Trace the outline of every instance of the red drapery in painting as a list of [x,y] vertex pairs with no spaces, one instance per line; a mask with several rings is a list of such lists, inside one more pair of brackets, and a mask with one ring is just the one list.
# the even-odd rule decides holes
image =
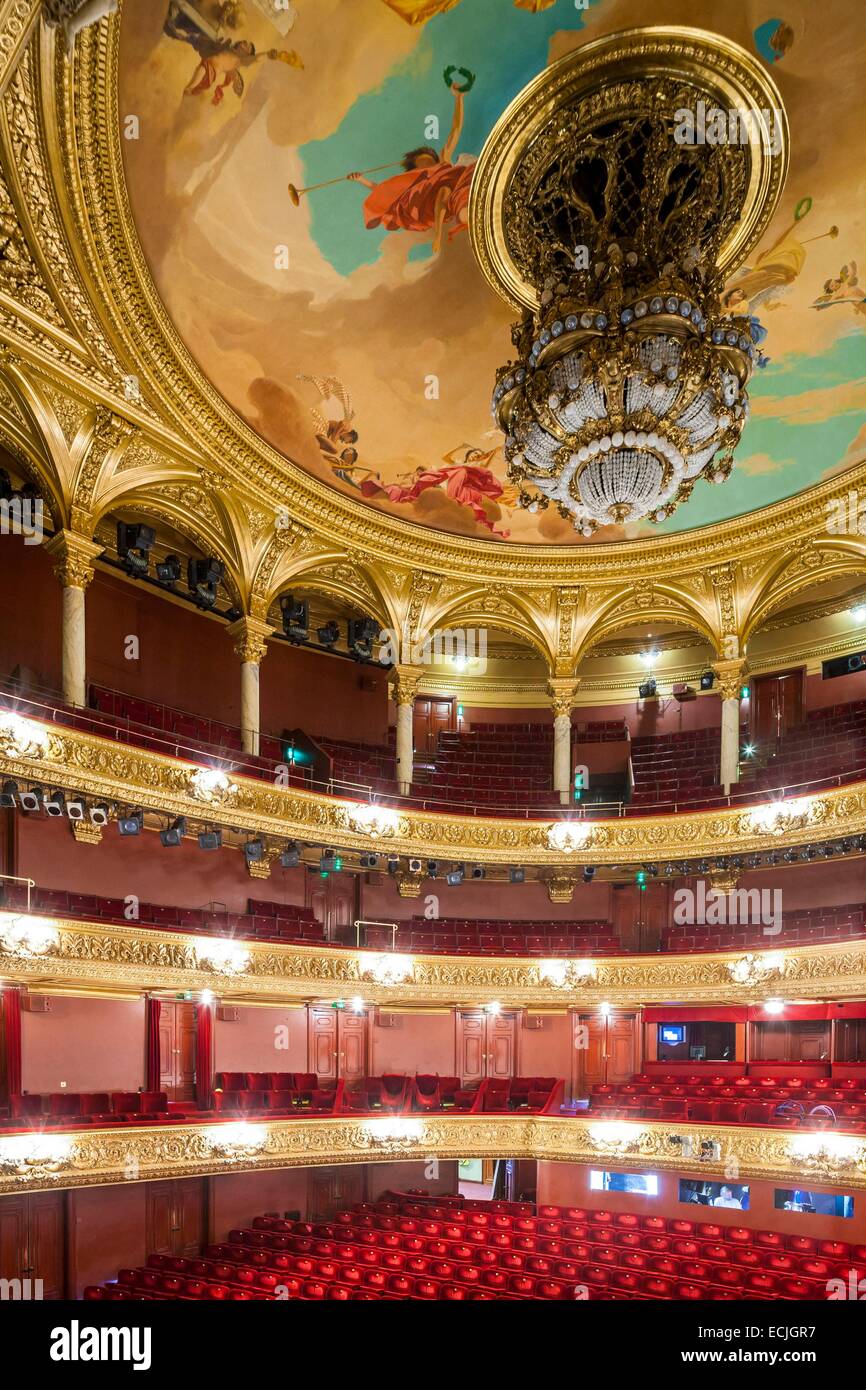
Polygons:
[[213,1020],[214,1004],[210,1003],[198,1003],[196,1010],[196,1101],[201,1109],[210,1109],[212,1097],[212,1081],[213,1075],[212,1062]]
[[161,1009],[160,1000],[148,996],[146,1000],[145,1076],[145,1090],[149,1092],[158,1091],[160,1087],[161,1070],[160,1047],[160,1033],[159,1029]]

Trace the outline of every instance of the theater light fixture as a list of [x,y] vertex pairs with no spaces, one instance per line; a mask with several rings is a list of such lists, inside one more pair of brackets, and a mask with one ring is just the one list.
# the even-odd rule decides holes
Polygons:
[[783,974],[786,959],[782,952],[768,952],[761,955],[749,953],[732,962],[726,962],[726,967],[734,983],[750,987],[761,985],[771,978]]
[[556,988],[573,989],[596,978],[597,971],[595,963],[590,960],[575,960],[555,959],[541,962],[539,967],[542,981]]
[[20,716],[14,713],[5,713],[0,718],[0,750],[7,756],[13,758],[41,758],[49,752],[51,740],[48,730],[37,722]]
[[244,974],[250,966],[251,956],[249,951],[231,940],[216,938],[212,939],[200,938],[195,941],[195,949],[197,961],[218,973],[226,975],[237,975]]
[[639,699],[644,700],[656,698],[657,694],[657,683],[654,677],[653,677],[639,684]]
[[53,789],[48,792],[44,799],[43,806],[45,811],[49,816],[57,818],[63,816],[66,808],[64,792],[60,789]]
[[83,821],[87,812],[87,808],[83,799],[79,797],[75,797],[66,803],[66,812],[67,816],[70,821]]
[[770,834],[778,836],[789,831],[803,829],[812,821],[816,803],[812,798],[804,797],[774,802],[756,808],[749,814],[748,822],[751,832],[757,834]]
[[235,1162],[256,1157],[266,1145],[269,1131],[266,1125],[240,1122],[210,1127],[205,1130],[203,1136],[204,1141],[214,1154],[222,1158],[227,1162]]
[[64,1167],[72,1151],[72,1140],[62,1135],[39,1134],[14,1136],[0,1140],[0,1171],[18,1176],[24,1179],[36,1180],[58,1172]]
[[509,870],[509,879],[512,884],[525,883],[525,870],[523,867],[513,866]]
[[623,1122],[603,1122],[589,1125],[587,1132],[591,1142],[596,1149],[604,1153],[623,1154],[640,1146],[644,1132],[635,1125]]
[[137,836],[141,833],[143,822],[143,814],[140,810],[129,815],[123,816],[118,818],[118,829],[121,836]]
[[5,953],[24,959],[32,959],[56,951],[60,942],[60,933],[51,923],[41,918],[0,912],[0,942]]
[[498,1016],[501,1012],[501,1003],[497,1001],[490,1001],[484,1005],[484,1012],[490,1016]]
[[222,804],[237,792],[237,787],[223,770],[215,768],[196,768],[190,775],[190,788],[192,795],[201,801],[212,804]]
[[573,853],[587,846],[592,838],[592,826],[584,821],[559,821],[550,826],[547,831],[547,842],[550,849],[560,853]]
[[279,602],[282,617],[283,629],[287,638],[294,643],[299,644],[307,642],[309,634],[309,606],[306,600],[296,600],[292,594],[288,593],[281,596]]
[[154,528],[144,525],[117,522],[117,553],[128,574],[134,577],[143,577],[148,573],[150,553],[157,537]]
[[332,620],[318,628],[316,633],[319,644],[330,651],[336,644],[340,636],[340,631],[339,622]]
[[160,584],[168,586],[180,580],[182,572],[181,560],[177,554],[167,554],[164,559],[156,564],[155,569],[156,579]]
[[391,1149],[414,1148],[424,1137],[424,1126],[421,1120],[399,1116],[375,1117],[363,1122],[363,1129],[372,1145]]
[[281,852],[279,862],[282,867],[288,869],[297,867],[300,863],[300,850],[297,844],[293,842],[285,847]]
[[348,623],[348,643],[349,651],[354,659],[362,662],[371,660],[373,653],[373,644],[379,633],[379,626],[375,620],[367,616],[357,619],[350,619]]
[[200,849],[207,851],[217,850],[221,848],[222,842],[222,833],[220,829],[213,829],[200,832],[198,838],[198,844]]
[[179,847],[182,843],[184,837],[186,833],[187,825],[186,818],[181,816],[175,819],[169,827],[160,832],[160,837],[161,844],[165,847]]
[[783,1000],[777,999],[769,999],[764,1002],[764,1010],[767,1014],[776,1015],[781,1015],[784,1011],[785,1005]]
[[465,876],[465,867],[461,865],[456,865],[446,876],[446,884],[449,886],[458,886],[463,883]]
[[369,960],[359,959],[359,966],[363,978],[368,979],[379,985],[386,986],[401,984],[412,978],[413,972],[413,961],[411,956],[383,954]]
[[866,1159],[866,1146],[860,1138],[827,1131],[818,1133],[796,1135],[789,1140],[788,1149],[792,1161],[811,1172],[837,1172],[857,1166],[862,1168]]
[[215,557],[197,558],[189,558],[187,572],[188,588],[198,607],[207,610],[215,608],[218,592],[218,588],[225,570],[223,562]]
[[347,806],[347,814],[352,829],[373,839],[390,837],[398,833],[400,826],[400,816],[396,810],[374,804],[358,803]]
[[259,839],[253,839],[244,844],[243,849],[246,865],[263,863],[265,857],[265,846],[263,841]]
[[700,690],[711,690],[715,682],[715,674],[712,670],[708,669],[701,674],[700,681]]
[[4,781],[0,790],[0,808],[10,808],[16,806],[19,793],[18,784],[12,780]]
[[356,1014],[363,1014],[365,1010],[365,1002],[361,996],[354,996],[351,1001],[351,1011]]
[[482,865],[474,865],[471,870],[471,879],[477,881],[484,880],[486,877],[486,868]]

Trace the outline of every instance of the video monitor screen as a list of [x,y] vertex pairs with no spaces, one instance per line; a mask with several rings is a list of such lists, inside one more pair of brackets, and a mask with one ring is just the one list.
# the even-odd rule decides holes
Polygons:
[[731,1183],[722,1183],[699,1180],[679,1180],[679,1198],[680,1202],[709,1207],[749,1210],[749,1187],[741,1184]]
[[660,1033],[661,1041],[666,1044],[675,1045],[683,1043],[685,1039],[685,1025],[660,1025]]
[[815,1192],[804,1189],[775,1189],[775,1209],[808,1214],[816,1214],[851,1219],[854,1215],[854,1197],[850,1195]]
[[590,1170],[590,1189],[596,1191],[625,1192],[641,1194],[654,1197],[658,1195],[658,1174],[648,1174],[620,1173],[600,1170]]

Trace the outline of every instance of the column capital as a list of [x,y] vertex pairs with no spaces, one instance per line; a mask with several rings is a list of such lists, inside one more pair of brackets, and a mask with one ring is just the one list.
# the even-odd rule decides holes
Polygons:
[[243,663],[259,664],[267,653],[267,640],[275,630],[270,624],[247,615],[235,621],[226,628],[226,632],[234,641],[234,651]]
[[54,574],[64,587],[86,590],[93,577],[95,559],[103,553],[103,547],[73,531],[61,530],[44,543],[44,548],[54,561]]
[[738,698],[747,663],[745,658],[737,658],[735,659],[714,661],[711,668],[719,681],[719,692],[723,700]]
[[423,667],[408,665],[394,664],[389,678],[395,703],[399,706],[413,704],[420,684],[425,674]]
[[569,716],[576,702],[576,696],[580,683],[580,679],[573,677],[564,678],[550,677],[547,682],[546,691],[551,700],[554,717]]

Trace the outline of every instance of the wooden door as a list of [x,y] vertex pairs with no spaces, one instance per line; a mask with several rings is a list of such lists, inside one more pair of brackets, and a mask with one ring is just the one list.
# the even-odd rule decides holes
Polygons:
[[663,926],[668,926],[670,905],[670,889],[667,883],[650,881],[642,888],[637,883],[615,886],[611,894],[613,930],[625,951],[644,953],[658,950]]
[[195,1096],[196,1068],[196,1036],[197,1032],[196,1007],[191,1001],[162,1002],[159,1024],[160,1050],[160,1089],[165,1091],[171,1100],[192,1100]]
[[449,698],[429,697],[421,697],[415,700],[413,711],[413,742],[417,761],[431,761],[435,759],[439,732],[454,730],[454,700]]
[[804,717],[804,669],[755,678],[751,681],[751,714],[750,733],[752,741],[760,747],[775,744],[788,730],[802,725]]
[[456,1048],[457,1068],[463,1086],[468,1089],[475,1089],[485,1077],[508,1079],[516,1074],[517,1022],[515,1013],[486,1014],[482,1011],[458,1011],[456,1015]]
[[307,875],[306,904],[312,911],[317,921],[324,926],[326,940],[351,946],[355,945],[354,921],[360,916],[358,909],[358,895],[359,875],[341,872],[329,874],[326,879],[316,875]]
[[577,1095],[589,1095],[594,1084],[618,1084],[628,1081],[637,1071],[637,1020],[634,1014],[611,1014],[606,1018],[598,1013],[574,1015],[573,1092]]
[[325,1088],[336,1085],[338,1070],[338,1012],[332,1008],[325,1006],[311,1006],[308,1011],[308,1070],[317,1074],[319,1081],[319,1085]]
[[61,1300],[65,1297],[66,1251],[66,1193],[38,1193],[0,1198],[0,1279],[42,1280],[42,1297],[46,1300]]
[[339,1211],[366,1199],[366,1172],[363,1164],[331,1168],[314,1168],[309,1170],[308,1187],[308,1198],[309,1220],[315,1222],[330,1222]]
[[456,1035],[456,1052],[457,1072],[460,1076],[462,1086],[467,1089],[477,1089],[486,1074],[486,1031],[485,1026],[486,1016],[483,1012],[458,1010],[455,1017]]
[[188,1178],[147,1184],[146,1225],[148,1253],[177,1255],[188,1258],[197,1255],[206,1242],[206,1184],[204,1179]]
[[511,1079],[516,1073],[516,1015],[512,1013],[501,1013],[496,1015],[486,1015],[487,1046],[486,1051],[487,1058],[486,1075],[494,1079]]
[[369,1030],[370,1017],[368,1012],[358,1013],[344,1011],[338,1014],[337,1036],[338,1046],[338,1078],[350,1086],[362,1082],[368,1072]]

